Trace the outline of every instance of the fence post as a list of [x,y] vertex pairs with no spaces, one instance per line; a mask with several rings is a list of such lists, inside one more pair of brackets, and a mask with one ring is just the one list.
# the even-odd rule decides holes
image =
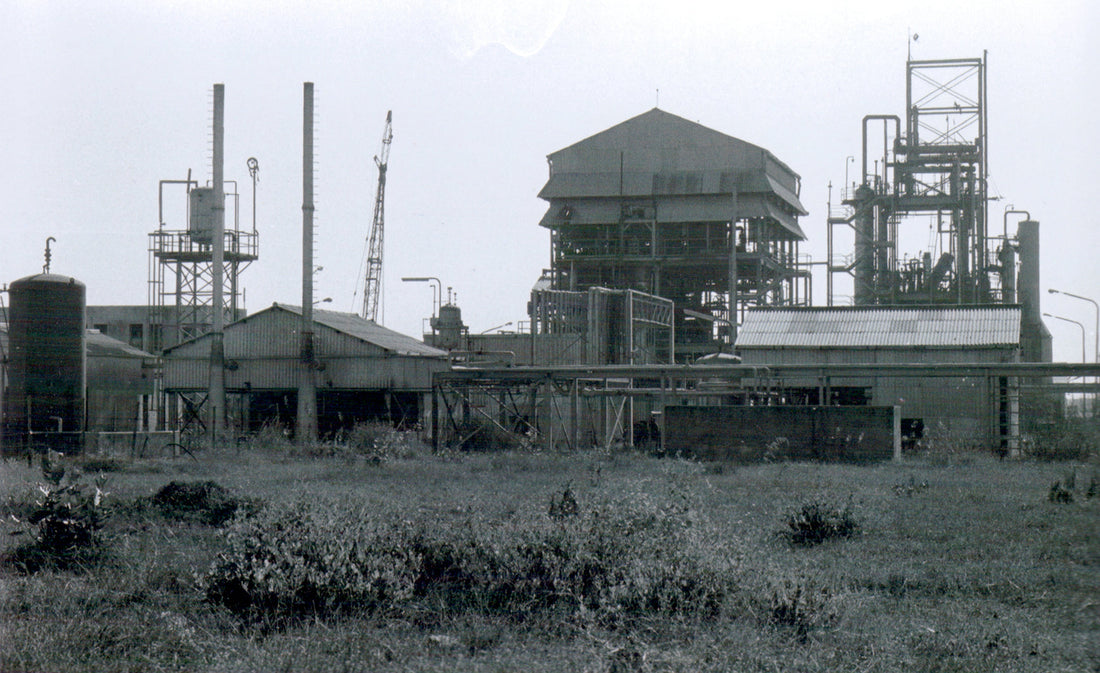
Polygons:
[[902,460],[902,447],[901,424],[901,405],[894,405],[893,410],[893,460],[900,463]]

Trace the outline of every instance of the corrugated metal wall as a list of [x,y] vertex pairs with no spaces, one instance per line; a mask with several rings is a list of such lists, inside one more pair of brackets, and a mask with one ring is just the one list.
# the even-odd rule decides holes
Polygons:
[[[431,390],[431,373],[445,370],[450,366],[444,358],[395,355],[355,337],[318,325],[314,337],[315,356],[321,366],[316,373],[317,386],[343,389]],[[288,313],[276,311],[262,314],[226,331],[224,340],[227,364],[226,387],[232,389],[293,389],[298,386],[302,368],[299,358],[301,317]],[[203,390],[209,386],[209,342],[204,338],[172,350],[165,356],[165,388],[169,390]]]
[[[316,374],[317,385],[342,389],[430,390],[432,372],[448,370],[447,361],[431,358],[398,356],[381,358],[361,357],[322,357],[317,358],[323,367]],[[226,372],[226,387],[236,389],[297,389],[302,366],[296,356],[292,358],[231,358],[236,367]],[[186,359],[174,358],[165,361],[165,388],[169,390],[203,390],[209,385],[209,362],[204,359]]]
[[[997,391],[982,377],[884,377],[852,378],[830,377],[829,387],[859,387],[871,389],[871,405],[900,405],[903,418],[923,419],[926,436],[951,441],[979,441],[997,427]],[[995,363],[1016,361],[1016,348],[999,348],[951,349],[902,349],[894,348],[872,349],[776,349],[754,348],[741,351],[744,365],[822,364]],[[822,384],[816,377],[784,380],[781,386],[816,388]]]

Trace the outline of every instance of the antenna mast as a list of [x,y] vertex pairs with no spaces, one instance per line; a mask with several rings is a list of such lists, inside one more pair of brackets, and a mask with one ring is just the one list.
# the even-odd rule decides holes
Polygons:
[[381,293],[384,238],[384,197],[388,159],[392,137],[392,111],[388,111],[379,155],[374,157],[379,173],[372,223],[369,231],[364,292],[363,310],[362,314],[365,319],[377,321],[379,301]]

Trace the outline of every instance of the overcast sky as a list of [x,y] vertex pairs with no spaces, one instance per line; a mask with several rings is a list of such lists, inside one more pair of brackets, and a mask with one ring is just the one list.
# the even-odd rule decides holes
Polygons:
[[[148,284],[148,234],[157,228],[157,181],[188,176],[209,181],[212,84],[226,84],[225,178],[239,181],[242,227],[251,228],[251,186],[245,160],[254,155],[260,164],[257,200],[260,258],[242,276],[249,311],[301,300],[301,154],[302,82],[316,82],[317,298],[332,297],[334,310],[359,309],[362,266],[377,176],[375,165],[387,110],[394,110],[386,205],[383,323],[417,337],[433,306],[430,286],[401,283],[401,276],[435,276],[454,289],[471,333],[524,319],[529,290],[550,260],[549,233],[537,225],[547,205],[536,197],[547,178],[546,155],[656,106],[768,149],[802,176],[802,201],[811,213],[800,221],[810,240],[801,250],[825,258],[827,184],[843,184],[847,156],[860,154],[860,120],[867,114],[904,114],[906,48],[919,59],[972,58],[988,52],[989,156],[992,230],[998,230],[1006,206],[1027,209],[1042,225],[1042,285],[1100,298],[1100,229],[1094,205],[1100,73],[1100,5],[1090,1],[761,2],[377,1],[58,2],[6,0],[0,1],[0,171],[0,283],[41,272],[46,236],[54,236],[52,270],[86,282],[89,304],[145,304]],[[1044,294],[1044,310],[1079,320],[1087,325],[1090,359],[1095,312],[1086,302]],[[1057,360],[1080,360],[1080,329],[1050,320]],[[165,224],[185,228],[182,191],[167,190]],[[817,303],[824,303],[825,276],[813,279]]]

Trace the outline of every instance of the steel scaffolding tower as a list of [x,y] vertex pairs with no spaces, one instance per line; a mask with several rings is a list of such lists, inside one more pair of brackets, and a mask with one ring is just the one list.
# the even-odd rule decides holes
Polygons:
[[[214,323],[213,196],[213,188],[201,186],[189,177],[185,180],[161,180],[160,185],[160,222],[157,230],[149,234],[149,323],[153,330],[152,348],[155,353],[208,332]],[[226,323],[238,319],[242,310],[240,275],[249,264],[258,258],[256,230],[241,230],[239,224],[239,196],[234,181],[225,181],[232,191],[225,194],[233,209],[233,225],[224,230],[224,289],[221,308]],[[187,195],[186,210],[187,229],[169,229],[164,220],[164,187],[170,184],[185,186]]]
[[[1005,268],[1002,249],[1010,246],[1007,237],[990,237],[988,229],[988,151],[986,91],[986,56],[979,58],[907,61],[905,120],[896,115],[868,115],[863,118],[859,184],[844,184],[841,208],[829,207],[829,304],[835,303],[834,278],[837,274],[852,276],[852,304],[867,305],[996,303],[1011,299],[1002,290],[1014,270]],[[922,223],[929,229],[929,248],[911,257],[899,253],[899,231],[915,232]],[[837,227],[853,241],[851,256],[840,258],[833,253]]]

